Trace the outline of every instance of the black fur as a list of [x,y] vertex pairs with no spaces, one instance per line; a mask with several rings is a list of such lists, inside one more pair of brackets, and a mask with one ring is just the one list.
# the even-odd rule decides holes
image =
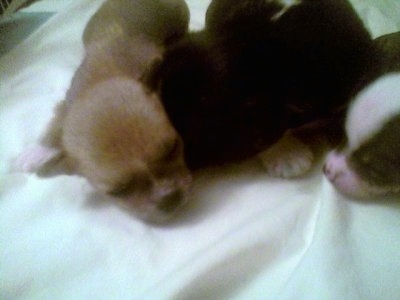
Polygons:
[[397,114],[386,123],[380,131],[350,155],[349,162],[359,176],[373,186],[390,187],[400,187],[400,114]]
[[184,140],[186,161],[192,169],[244,159],[261,151],[278,140],[287,129],[297,127],[316,120],[334,118],[340,127],[349,98],[357,85],[370,68],[369,63],[374,49],[370,36],[349,3],[344,0],[303,0],[300,5],[291,8],[275,21],[274,17],[282,8],[277,2],[261,0],[213,0],[208,8],[204,31],[190,33],[167,51],[165,57],[152,76],[160,91],[163,102],[172,122]]
[[396,32],[384,35],[376,39],[374,42],[379,50],[380,52],[381,61],[380,62],[379,75],[392,72],[400,72],[400,32]]

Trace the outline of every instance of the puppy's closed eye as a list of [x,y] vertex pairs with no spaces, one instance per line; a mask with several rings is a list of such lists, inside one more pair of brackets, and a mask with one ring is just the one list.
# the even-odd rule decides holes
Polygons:
[[116,184],[114,188],[106,193],[111,196],[120,198],[139,193],[144,193],[148,191],[152,188],[153,184],[150,178],[144,174],[132,174],[127,181]]

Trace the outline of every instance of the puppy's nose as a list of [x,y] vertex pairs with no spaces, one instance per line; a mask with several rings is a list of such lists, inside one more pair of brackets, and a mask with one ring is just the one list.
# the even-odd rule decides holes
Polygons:
[[323,173],[327,176],[329,176],[331,172],[330,171],[328,167],[327,168],[327,164],[324,164],[323,167]]
[[161,201],[158,205],[158,209],[166,213],[170,213],[172,212],[179,206],[184,202],[184,194],[181,190],[177,190],[170,193],[163,197]]
[[333,171],[329,168],[327,164],[324,164],[323,168],[323,172],[328,179],[333,182],[335,178],[335,175]]
[[341,171],[335,170],[331,168],[328,164],[325,164],[323,167],[323,172],[330,182],[335,183],[337,179],[342,173]]

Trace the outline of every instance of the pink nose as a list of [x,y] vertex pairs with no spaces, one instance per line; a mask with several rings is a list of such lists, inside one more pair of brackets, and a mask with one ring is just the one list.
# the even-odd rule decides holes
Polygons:
[[336,180],[340,175],[342,172],[339,170],[334,169],[330,167],[329,166],[328,164],[324,164],[323,168],[323,172],[329,181],[333,182],[332,183],[336,181]]
[[347,163],[347,157],[345,153],[333,151],[328,154],[323,170],[325,175],[335,188],[343,194],[350,196],[359,197],[365,194],[363,181],[359,178],[358,174],[351,169]]
[[335,182],[337,179],[343,172],[346,168],[346,160],[345,156],[335,151],[333,151],[329,153],[327,157],[326,162],[323,167],[323,171],[325,175],[331,182]]
[[325,163],[323,167],[323,172],[327,178],[331,181],[332,181],[334,176],[333,177],[333,172],[329,169],[326,163]]

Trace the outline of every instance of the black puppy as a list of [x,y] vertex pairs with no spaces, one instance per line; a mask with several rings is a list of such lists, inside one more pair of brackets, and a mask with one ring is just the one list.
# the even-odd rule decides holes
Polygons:
[[[268,170],[274,175],[288,177],[299,175],[310,167],[313,155],[308,148],[292,137],[283,134],[288,130],[314,121],[332,118],[339,121],[354,88],[366,72],[373,47],[370,37],[352,7],[344,0],[318,0],[284,1],[248,0],[241,1],[229,0],[213,0],[207,11],[205,28],[201,31],[191,33],[167,51],[162,62],[155,70],[152,79],[160,91],[162,100],[172,122],[184,140],[186,160],[191,169],[240,160],[256,154],[268,148],[284,136],[286,142],[275,145],[261,155]],[[291,149],[284,149],[289,140],[290,145],[296,143],[295,149],[298,153],[292,157]],[[276,165],[275,152],[288,154]]]
[[347,140],[344,146],[329,153],[324,169],[325,174],[338,191],[353,197],[366,197],[400,192],[400,32],[382,36],[376,40],[382,58],[378,67],[378,76],[360,92],[356,96],[348,111],[346,122],[346,132]]

